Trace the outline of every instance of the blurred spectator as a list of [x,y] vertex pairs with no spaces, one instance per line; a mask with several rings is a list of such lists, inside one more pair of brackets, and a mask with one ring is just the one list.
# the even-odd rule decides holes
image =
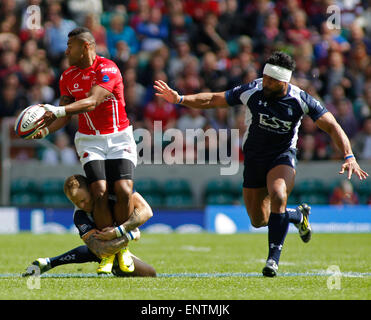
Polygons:
[[135,69],[133,68],[129,68],[125,70],[125,73],[123,78],[125,87],[125,96],[126,94],[126,89],[129,87],[133,87],[135,91],[135,98],[134,105],[139,106],[143,106],[143,105],[145,101],[146,93],[146,89],[143,85],[138,82],[137,81],[137,74]]
[[71,20],[65,19],[62,15],[62,11],[60,3],[56,2],[52,2],[48,8],[48,20],[45,25],[46,27],[45,38],[45,42],[48,54],[53,64],[58,64],[62,59],[67,48],[68,33],[77,26],[75,22]]
[[329,29],[327,21],[322,23],[321,28],[321,32],[318,39],[314,41],[314,55],[316,60],[319,64],[323,64],[327,62],[328,55],[330,51],[337,51],[343,54],[346,53],[350,50],[350,45],[346,38],[341,35],[341,30],[334,28]]
[[174,48],[178,42],[189,42],[193,33],[197,31],[194,24],[192,19],[189,15],[184,12],[183,7],[183,0],[172,0],[168,2],[168,12],[167,16],[164,16],[164,20],[169,26],[169,43],[171,48]]
[[345,66],[344,61],[344,57],[340,52],[336,51],[332,51],[329,56],[329,63],[328,68],[324,69],[322,74],[322,78],[324,85],[322,92],[322,95],[330,94],[334,86],[340,84],[347,90],[351,89],[352,84],[350,79],[351,77]]
[[176,44],[176,50],[172,57],[170,57],[169,66],[168,70],[170,79],[175,79],[180,73],[184,71],[186,63],[190,59],[195,56],[191,53],[191,49],[189,44],[187,41],[183,41],[179,40]]
[[27,96],[29,103],[29,105],[33,105],[45,102],[43,100],[42,87],[39,85],[34,85],[29,88]]
[[357,44],[359,43],[363,43],[365,45],[367,53],[369,56],[371,53],[371,40],[370,38],[365,36],[365,33],[363,29],[357,22],[353,22],[350,26],[349,30],[350,32],[350,38],[349,40],[352,46],[352,47]]
[[6,77],[10,74],[13,73],[18,73],[20,72],[20,68],[17,62],[17,57],[15,52],[8,50],[6,50],[1,53],[0,60],[0,82],[3,82]]
[[336,5],[338,6],[341,11],[341,22],[343,26],[348,28],[356,19],[359,15],[360,16],[363,10],[362,5],[362,0],[354,0],[350,1],[336,1]]
[[363,91],[363,95],[354,101],[353,107],[354,109],[355,114],[358,120],[362,120],[367,117],[371,115],[371,82],[369,82],[365,84]]
[[220,14],[218,21],[218,30],[220,30],[220,34],[223,39],[228,42],[237,39],[243,32],[245,28],[246,20],[242,13],[239,9],[239,4],[237,0],[224,0],[219,2]]
[[51,81],[50,74],[46,72],[39,72],[38,74],[37,72],[35,84],[39,86],[41,91],[42,97],[41,101],[45,103],[53,103],[55,96],[53,88],[50,85]]
[[280,18],[280,29],[282,29],[284,33],[285,32],[293,25],[294,21],[294,15],[296,11],[302,10],[302,7],[301,0],[278,0],[275,7],[275,11],[276,11]]
[[83,25],[86,16],[90,14],[94,14],[99,16],[103,11],[102,0],[67,0],[67,7],[69,12],[72,16],[71,18],[79,25]]
[[181,93],[186,94],[192,94],[197,92],[201,90],[201,87],[203,82],[199,74],[201,68],[199,59],[195,57],[188,57],[184,63],[184,67],[182,71],[175,80],[175,86],[179,89]]
[[132,84],[127,84],[129,85],[125,85],[125,101],[126,103],[125,110],[127,114],[129,119],[133,125],[135,129],[144,127],[143,118],[144,105],[142,105],[138,98],[137,90],[137,86]]
[[279,16],[272,10],[265,18],[264,25],[262,29],[262,34],[259,33],[254,36],[254,51],[259,52],[264,52],[264,50],[272,50],[276,42],[282,42],[284,39],[284,33],[280,30],[279,25]]
[[198,56],[201,56],[207,52],[210,51],[214,52],[227,46],[226,42],[221,38],[220,33],[218,29],[218,19],[216,14],[209,12],[211,13],[207,13],[203,21],[202,22],[198,31],[194,36],[192,40],[195,46],[194,49]]
[[18,93],[18,86],[11,85],[1,87],[0,100],[0,118],[5,117],[11,117],[17,114],[26,107],[28,106],[28,102],[24,95]]
[[159,120],[162,130],[164,131],[169,128],[174,128],[176,124],[177,117],[177,113],[174,104],[168,103],[164,99],[154,96],[154,99],[145,106],[144,113],[144,119],[146,127],[153,133],[154,127],[154,122]]
[[324,160],[328,159],[328,152],[327,147],[328,143],[327,139],[327,135],[317,128],[316,124],[307,116],[303,117],[301,126],[299,130],[298,145],[298,152],[297,156],[299,160]]
[[98,55],[107,56],[109,54],[107,46],[107,39],[106,30],[100,23],[99,15],[94,13],[90,13],[85,16],[84,21],[84,26],[88,28],[94,36],[96,45],[96,51]]
[[209,13],[212,13],[218,15],[219,13],[219,6],[218,1],[214,0],[185,0],[184,3],[184,8],[185,12],[191,16],[197,24],[204,20],[205,16]]
[[364,29],[368,38],[370,38],[371,36],[371,8],[370,1],[368,0],[368,5],[366,5],[363,9],[363,10],[362,14],[358,17],[357,18],[355,22]]
[[212,91],[222,91],[227,89],[228,79],[227,74],[218,68],[217,59],[216,55],[212,51],[208,51],[203,57],[202,68],[201,66],[200,75],[204,82],[205,86],[209,88]]
[[107,42],[108,50],[112,59],[117,58],[117,43],[122,42],[126,43],[130,50],[130,54],[137,54],[139,49],[139,42],[136,35],[134,31],[130,26],[126,24],[125,17],[121,14],[117,14],[112,16],[110,23],[110,27],[107,31]]
[[163,20],[161,9],[157,7],[153,7],[151,11],[149,17],[147,21],[143,21],[137,24],[136,29],[137,34],[139,39],[141,43],[141,49],[145,52],[152,52],[158,49],[168,42],[169,36],[169,27]]
[[287,30],[286,35],[288,41],[295,46],[302,44],[305,40],[310,40],[311,36],[311,34],[310,30],[306,27],[307,18],[306,14],[304,10],[298,10],[294,13],[292,26]]
[[304,86],[305,88],[308,87],[310,82],[313,81],[312,70],[312,61],[310,56],[301,55],[297,54],[299,55],[295,55],[296,67],[295,71],[293,73],[293,77],[297,80],[301,80],[305,83]]
[[346,99],[345,91],[341,84],[337,84],[335,85],[334,85],[329,96],[325,96],[325,101],[327,110],[331,112],[334,116],[336,116],[338,111],[336,106],[343,100]]
[[337,113],[335,117],[337,121],[349,138],[350,140],[354,137],[358,130],[358,124],[353,112],[351,102],[347,99],[342,99],[336,104],[337,112]]
[[58,150],[57,152],[55,149],[50,148],[46,148],[42,154],[41,159],[43,163],[50,165],[56,165],[60,164],[69,165],[76,165],[78,162],[78,160],[75,149],[70,145],[69,138],[67,134],[63,132],[60,132],[56,134],[54,143]]
[[252,0],[254,1],[245,2],[245,6],[243,9],[246,24],[245,25],[244,33],[252,37],[263,32],[264,24],[267,17],[274,9],[274,3],[268,0]]
[[131,17],[130,21],[130,25],[135,31],[139,23],[145,22],[149,20],[151,9],[154,4],[147,0],[141,0],[143,1],[138,0],[140,1],[134,1],[138,3],[135,6],[131,8],[130,4],[129,7],[129,11],[134,12]]
[[149,58],[149,62],[143,69],[139,71],[138,81],[146,87],[150,87],[150,91],[153,92],[152,87],[154,80],[155,80],[154,75],[158,72],[163,72],[166,70],[167,60],[163,52],[159,49],[150,54]]
[[359,202],[358,195],[353,191],[353,187],[350,181],[346,180],[343,180],[340,185],[334,189],[330,197],[330,201],[329,201],[331,205],[351,205],[358,204]]
[[352,142],[353,149],[355,154],[358,159],[371,160],[371,116],[369,116],[369,117],[365,119],[363,123],[362,130],[356,134]]
[[200,109],[194,108],[188,109],[187,107],[187,109],[182,116],[178,119],[177,124],[177,128],[184,132],[185,133],[187,128],[188,129],[192,129],[196,130],[197,129],[202,128],[206,125],[207,121],[207,120],[202,114],[202,110]]
[[230,130],[234,121],[232,114],[233,109],[226,107],[228,108],[215,108],[213,116],[209,120],[210,126],[216,130],[227,129],[228,131],[228,135],[230,134]]
[[368,66],[371,65],[371,61],[370,57],[367,53],[365,44],[362,42],[358,42],[360,43],[355,44],[352,49],[350,54],[348,66],[350,69],[349,73],[351,77],[352,83],[352,97],[356,98],[361,97],[366,78],[365,75],[365,71]]

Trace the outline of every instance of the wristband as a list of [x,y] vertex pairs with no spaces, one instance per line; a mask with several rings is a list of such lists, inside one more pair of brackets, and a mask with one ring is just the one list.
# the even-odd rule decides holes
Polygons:
[[66,116],[66,113],[65,106],[54,106],[49,104],[45,104],[44,107],[46,111],[50,111],[51,112],[58,118]]
[[55,112],[53,112],[56,116],[58,118],[67,116],[66,115],[66,111],[64,106],[59,106],[54,108]]
[[345,160],[352,158],[355,158],[353,154],[351,154],[344,157]]
[[125,234],[129,237],[130,237],[130,240],[134,240],[134,236],[130,230],[129,232]]
[[184,95],[182,95],[181,94],[180,99],[177,104],[181,104],[182,103],[184,99]]
[[125,234],[124,233],[121,226],[119,226],[114,229],[116,233],[117,238],[121,237]]

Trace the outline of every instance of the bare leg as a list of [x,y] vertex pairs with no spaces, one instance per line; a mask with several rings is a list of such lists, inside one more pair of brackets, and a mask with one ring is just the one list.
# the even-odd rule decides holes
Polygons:
[[102,230],[103,228],[108,227],[113,225],[113,221],[111,212],[108,205],[108,197],[107,182],[104,180],[99,180],[94,182],[90,185],[90,189],[93,197],[94,202],[94,206],[93,213],[94,221],[98,229]]
[[114,189],[117,199],[114,208],[114,218],[117,224],[122,224],[127,221],[130,216],[133,212],[134,208],[134,204],[132,198],[133,184],[133,180],[117,180],[114,184]]
[[247,212],[250,218],[251,224],[256,228],[262,227],[267,225],[269,220],[270,212],[270,200],[267,188],[243,188],[243,196]]

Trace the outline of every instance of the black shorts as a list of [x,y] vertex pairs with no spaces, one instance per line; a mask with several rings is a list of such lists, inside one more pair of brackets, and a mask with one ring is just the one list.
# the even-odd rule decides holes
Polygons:
[[89,162],[84,165],[84,170],[89,184],[99,180],[105,180],[110,183],[112,183],[118,180],[133,180],[135,167],[132,161],[127,159],[109,159],[107,160],[94,160]]
[[248,159],[246,156],[244,161],[243,182],[243,188],[261,188],[266,187],[266,178],[269,171],[273,168],[279,165],[287,165],[295,169],[297,163],[296,152],[293,148],[287,151],[278,155],[278,156],[263,160]]

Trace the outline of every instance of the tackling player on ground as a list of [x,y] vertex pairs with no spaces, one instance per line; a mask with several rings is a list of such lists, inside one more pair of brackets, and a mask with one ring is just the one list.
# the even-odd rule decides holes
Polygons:
[[262,271],[264,276],[272,277],[277,274],[279,261],[281,252],[290,222],[298,228],[301,239],[306,243],[310,240],[312,231],[308,218],[311,208],[306,204],[301,204],[295,209],[286,208],[288,197],[294,186],[296,162],[296,145],[300,123],[304,115],[308,115],[315,122],[318,127],[328,133],[335,144],[342,152],[344,156],[344,162],[339,173],[348,172],[348,180],[355,173],[361,180],[366,178],[368,174],[360,168],[353,154],[350,143],[348,138],[332,114],[315,99],[304,91],[290,83],[292,72],[295,68],[295,63],[291,57],[281,52],[274,52],[266,62],[263,72],[263,77],[247,84],[241,85],[225,92],[209,93],[202,93],[191,95],[180,95],[161,80],[155,82],[156,95],[161,97],[171,103],[181,104],[188,107],[204,109],[218,107],[225,107],[244,104],[246,108],[246,122],[247,128],[243,143],[244,161],[243,184],[243,196],[247,212],[254,227],[268,226],[268,232],[269,252],[266,264]]
[[[86,245],[80,246],[62,254],[51,258],[37,258],[22,276],[29,276],[34,274],[36,266],[40,268],[40,273],[43,273],[57,266],[67,264],[75,263],[98,262],[102,259],[110,259],[104,265],[100,264],[97,270],[98,274],[107,274],[112,273],[119,276],[155,276],[156,273],[153,267],[145,263],[131,253],[128,248],[128,242],[132,240],[138,240],[140,236],[139,227],[153,216],[150,206],[140,194],[136,192],[133,193],[134,212],[125,223],[115,228],[109,227],[101,231],[97,230],[91,213],[94,207],[94,201],[89,191],[86,177],[79,175],[74,175],[66,179],[64,187],[64,192],[71,202],[75,205],[75,209],[73,219],[80,236]],[[110,200],[114,203],[114,195]]]

